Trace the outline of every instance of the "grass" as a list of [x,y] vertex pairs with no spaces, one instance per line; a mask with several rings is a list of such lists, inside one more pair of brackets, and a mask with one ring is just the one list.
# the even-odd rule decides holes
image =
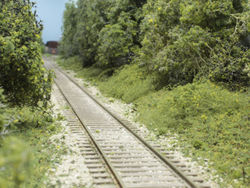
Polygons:
[[153,83],[155,79],[154,76],[148,77],[150,76],[146,76],[145,70],[141,69],[136,65],[126,66],[122,69],[115,70],[114,76],[111,77],[107,76],[107,70],[103,70],[102,68],[94,67],[83,68],[81,63],[78,57],[73,57],[65,61],[62,59],[58,59],[58,64],[62,66],[65,70],[73,70],[78,78],[83,78],[89,81],[94,85],[98,85],[99,88],[105,95],[110,96],[124,100],[126,103],[130,103],[154,90]]
[[[46,187],[47,176],[46,174],[49,168],[51,168],[54,164],[59,162],[60,160],[61,151],[58,150],[55,144],[52,144],[49,138],[59,130],[57,129],[51,131],[46,128],[38,128],[34,129],[28,129],[24,131],[16,133],[4,138],[1,149],[0,156],[0,164],[1,168],[0,173],[0,187],[4,188],[11,187]],[[53,160],[57,158],[57,161]]]
[[105,71],[94,67],[83,68],[78,58],[76,57],[66,60],[59,60],[58,62],[63,68],[75,71],[78,77],[87,79],[97,86],[105,96],[121,99],[127,103],[133,103],[139,115],[137,120],[143,123],[158,135],[164,135],[170,132],[177,134],[184,153],[203,163],[205,159],[209,159],[209,166],[216,171],[225,181],[221,183],[221,187],[227,187],[226,184],[230,184],[234,187],[249,187],[250,183],[249,148],[250,150],[249,119],[249,92],[232,92],[209,81],[205,80],[177,87],[171,90],[165,89],[155,90],[157,81],[155,76],[146,74],[146,71],[136,65],[129,65],[119,69],[110,77],[102,73]]
[[[61,128],[57,122],[58,118],[53,118],[50,111],[45,112],[45,111],[38,109],[33,109],[29,107],[16,108],[5,106],[1,106],[0,102],[0,136],[0,188],[19,187],[47,187],[49,182],[47,174],[49,169],[53,167],[56,163],[60,162],[60,156],[65,152],[65,148],[58,148],[55,144],[51,142],[50,137],[60,131]],[[9,132],[6,134],[2,129],[5,125]]]
[[[210,161],[210,165],[231,184],[237,187],[243,185],[249,185],[249,176],[250,172],[249,163],[249,148],[250,144],[248,114],[249,116],[248,95],[245,93],[233,93],[219,87],[208,81],[201,83],[195,83],[184,86],[177,87],[171,91],[165,90],[161,90],[141,98],[135,102],[139,115],[138,120],[147,125],[152,130],[156,129],[158,135],[163,135],[169,131],[179,134],[179,139],[185,148],[185,153],[197,157],[201,157]],[[233,182],[230,180],[238,180]]]
[[43,57],[44,56],[48,58],[54,56],[52,54],[48,53],[43,53]]

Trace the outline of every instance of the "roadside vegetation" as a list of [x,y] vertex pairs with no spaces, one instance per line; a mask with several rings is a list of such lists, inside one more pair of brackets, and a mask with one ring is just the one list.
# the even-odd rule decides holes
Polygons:
[[56,123],[56,117],[53,117],[51,108],[49,102],[51,90],[52,78],[52,74],[43,68],[43,63],[41,55],[41,33],[42,27],[41,23],[36,20],[36,16],[32,10],[34,4],[28,0],[2,0],[0,3],[0,187],[4,188],[15,187],[43,187],[46,179],[46,172],[53,165],[51,156],[59,157],[55,144],[50,141],[50,136],[56,133],[59,129]]
[[56,122],[57,118],[52,116],[52,111],[51,110],[38,107],[17,107],[9,106],[2,94],[3,90],[0,90],[0,167],[0,187],[4,188],[15,187],[42,187],[45,183],[47,179],[46,175],[47,171],[51,168],[55,161],[54,160],[56,157],[59,161],[61,151],[56,147],[56,143],[53,143],[49,138],[60,130],[60,126]]
[[109,0],[105,1],[97,0],[89,1],[79,0],[75,3],[71,2],[67,3],[64,18],[63,35],[60,48],[61,57],[57,62],[66,69],[74,70],[78,77],[84,78],[90,81],[109,97],[120,99],[127,103],[133,103],[138,115],[137,120],[143,123],[158,135],[164,135],[170,132],[177,134],[186,154],[195,158],[201,162],[208,158],[210,167],[216,170],[226,183],[230,184],[234,187],[250,187],[250,180],[249,151],[250,147],[249,126],[249,82],[250,74],[249,70],[250,62],[249,38],[250,30],[250,8],[247,0],[200,1],[196,0],[142,0],[138,1],[124,0]]

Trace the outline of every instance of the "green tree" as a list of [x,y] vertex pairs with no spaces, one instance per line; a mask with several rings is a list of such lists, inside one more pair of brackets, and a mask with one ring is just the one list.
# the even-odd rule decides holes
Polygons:
[[36,20],[36,14],[31,11],[34,4],[27,0],[5,0],[0,2],[0,87],[3,87],[5,93],[9,101],[16,104],[21,105],[25,104],[30,105],[37,105],[39,101],[43,101],[45,105],[50,97],[52,74],[43,68],[43,62],[41,57],[40,38],[42,27],[41,23]]
[[[202,77],[208,78],[215,82],[221,82],[229,86],[233,89],[243,86],[247,86],[249,79],[249,60],[250,56],[249,45],[244,39],[250,34],[250,8],[247,0],[217,0],[213,1],[205,0],[141,0],[137,1],[129,0],[109,0],[105,1],[97,0],[78,0],[77,5],[72,7],[67,6],[64,28],[64,38],[62,42],[68,48],[73,49],[77,48],[77,55],[80,56],[84,66],[95,65],[105,68],[114,68],[131,63],[136,63],[147,68],[149,74],[156,74],[161,87],[177,85],[184,85]],[[69,27],[72,34],[67,34]],[[76,28],[76,33],[73,35]]]
[[109,1],[95,0],[79,0],[77,3],[78,10],[77,11],[77,20],[78,20],[76,33],[74,41],[74,44],[77,46],[80,58],[82,59],[83,65],[87,66],[92,65],[95,63],[95,58],[97,54],[98,42],[98,35],[100,31],[105,25],[107,22],[105,11],[109,5]]
[[77,9],[74,2],[70,1],[71,2],[66,3],[66,5],[63,18],[63,25],[64,25],[63,29],[63,33],[62,40],[60,46],[60,50],[61,54],[65,57],[70,57],[78,54],[78,52],[77,45],[73,42],[74,40],[75,35],[77,27]]
[[219,1],[211,1],[205,0],[201,1],[195,0],[159,0],[155,1],[149,0],[143,10],[145,17],[141,24],[142,38],[142,47],[138,54],[137,62],[147,67],[149,71],[158,72],[165,85],[185,84],[191,82],[197,77],[208,77],[212,80],[218,82],[223,82],[233,87],[238,85],[242,86],[246,86],[249,81],[249,49],[240,44],[240,38],[246,36],[249,31],[247,27],[249,20],[249,6],[246,1],[227,0]]
[[[62,42],[62,48],[73,49],[77,48],[78,54],[81,58],[84,66],[96,64],[96,65],[106,67],[116,67],[130,62],[135,52],[140,44],[139,37],[139,24],[141,20],[141,7],[147,1],[143,0],[137,1],[125,0],[110,0],[106,1],[96,0],[89,1],[83,0],[79,0],[76,7],[71,4],[66,6],[64,21],[64,32]],[[66,57],[69,57],[75,54],[67,54]],[[62,53],[65,54],[63,49]],[[75,26],[75,20],[77,21]]]

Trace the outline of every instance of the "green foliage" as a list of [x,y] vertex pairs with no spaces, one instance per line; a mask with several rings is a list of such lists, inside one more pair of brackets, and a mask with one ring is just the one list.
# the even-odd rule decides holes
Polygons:
[[[28,129],[35,128],[47,127],[50,125],[55,123],[55,119],[53,118],[51,114],[52,112],[50,108],[44,108],[42,102],[40,102],[38,107],[32,107],[32,108],[27,106],[19,107],[10,107],[6,102],[5,98],[2,93],[4,92],[1,88],[0,91],[0,135],[4,136],[7,135],[11,134],[13,132],[24,131]],[[1,138],[0,141],[1,143]]]
[[240,44],[240,38],[248,34],[247,24],[250,18],[249,16],[250,9],[247,5],[247,1],[225,0],[221,1],[175,0],[160,0],[154,1],[149,0],[147,4],[143,7],[144,18],[141,25],[142,37],[142,47],[138,54],[136,61],[145,66],[151,71],[155,71],[161,74],[167,85],[184,84],[192,82],[197,77],[209,77],[214,81],[227,83],[232,89],[236,86],[246,86],[249,81],[249,63],[250,53],[248,48]]
[[10,137],[6,139],[1,143],[0,158],[0,168],[2,169],[0,172],[0,187],[4,188],[11,187],[19,187],[30,177],[31,173],[31,154],[28,150],[27,147],[24,142],[14,137]]
[[[116,71],[116,73],[105,82],[100,82],[99,85],[100,90],[102,91],[109,96],[110,96],[124,100],[126,103],[130,103],[141,97],[146,95],[153,90],[154,90],[154,77],[152,76],[145,76],[147,75],[145,70],[139,68],[138,65],[134,64],[129,66],[128,65],[123,68],[123,69]],[[119,83],[121,84],[116,84]]]
[[[244,86],[249,86],[250,70],[250,49],[243,50],[243,49],[237,46],[231,46],[229,47],[230,44],[226,43],[222,45],[223,48],[219,48],[215,49],[215,53],[212,54],[211,59],[211,65],[214,67],[209,76],[210,80],[214,81],[215,82],[222,83],[231,89],[239,89],[243,87]],[[228,51],[230,51],[230,55],[228,55]]]
[[32,188],[35,187],[49,187],[46,184],[48,169],[54,167],[54,164],[60,162],[60,155],[65,151],[58,148],[58,142],[57,145],[51,142],[50,137],[59,129],[55,127],[53,131],[52,131],[46,127],[39,128],[33,129],[28,129],[24,131],[20,132],[12,133],[11,136],[5,136],[0,142],[0,186],[1,188],[18,187]]
[[122,65],[128,62],[129,60],[129,54],[132,53],[129,48],[133,46],[133,40],[132,35],[127,34],[123,29],[122,31],[122,26],[118,25],[119,24],[116,24],[112,25],[107,25],[100,31],[98,43],[99,41],[100,45],[98,48],[98,52],[97,59],[98,65],[116,67],[120,65]]
[[2,89],[0,89],[0,170],[0,187],[6,188],[11,187],[41,187],[44,183],[45,174],[52,163],[51,155],[55,155],[58,160],[59,158],[59,152],[56,152],[55,145],[51,144],[50,137],[53,134],[58,130],[55,119],[53,118],[49,109],[45,109],[40,102],[40,107],[10,107],[6,102]]
[[141,13],[140,8],[146,1],[140,1],[136,2],[128,0],[118,0],[116,1],[111,1],[111,5],[106,13],[107,15],[108,24],[103,27],[99,34],[98,44],[99,44],[96,61],[98,65],[107,65],[110,67],[118,67],[125,64],[130,63],[132,60],[134,55],[138,49],[139,41],[138,37],[139,29],[139,25],[141,17]]
[[[245,184],[247,188],[250,172],[248,164],[248,149],[250,145],[249,138],[249,130],[248,121],[249,105],[248,107],[249,94],[230,92],[207,81],[203,83],[195,83],[177,87],[171,91],[165,90],[161,90],[143,97],[136,101],[137,109],[139,113],[139,120],[147,125],[151,129],[157,129],[159,134],[164,134],[170,131],[178,134],[183,144],[191,146],[185,151],[189,154],[194,153],[198,156],[202,156],[209,159],[212,163],[211,166],[217,170],[221,174],[225,176],[227,181],[231,184],[239,186]],[[231,180],[239,180],[235,182]]]
[[97,53],[98,43],[98,35],[100,31],[104,26],[107,20],[106,16],[105,11],[109,5],[108,1],[97,0],[87,1],[83,0],[79,0],[77,3],[77,20],[78,20],[76,29],[76,33],[74,39],[73,44],[77,46],[78,52],[78,54],[82,60],[84,66],[85,65],[91,65],[95,63],[95,58]]
[[162,87],[167,86],[184,85],[198,79],[205,77],[215,82],[219,82],[223,83],[231,89],[235,89],[247,86],[249,82],[249,61],[250,55],[249,44],[246,40],[250,32],[249,28],[250,8],[247,0],[235,0],[211,1],[205,0],[201,1],[197,0],[142,0],[138,1],[124,0],[110,0],[106,1],[96,0],[90,1],[78,0],[77,6],[72,3],[67,4],[64,19],[64,32],[62,42],[62,52],[66,58],[71,57],[76,55],[80,57],[84,66],[97,65],[104,68],[117,67],[134,62],[142,66],[146,67],[149,73],[157,74]]
[[73,43],[77,27],[77,14],[76,7],[74,3],[75,2],[69,1],[71,2],[66,3],[66,7],[63,18],[64,23],[62,40],[59,47],[60,49],[60,53],[65,57],[69,57],[77,54],[77,47],[75,43]]
[[8,100],[15,104],[21,105],[25,104],[30,105],[37,105],[39,101],[43,101],[46,104],[50,97],[51,83],[52,75],[43,68],[43,64],[41,56],[40,37],[42,26],[39,22],[36,21],[36,15],[32,11],[33,2],[25,0],[9,0],[11,1],[4,0],[0,5],[0,86],[4,88],[5,93],[8,97]]
[[25,106],[21,107],[10,107],[5,103],[4,105],[3,101],[5,101],[5,100],[2,94],[2,90],[0,90],[0,102],[0,135],[8,135],[12,132],[23,130],[22,131],[32,128],[37,128],[46,127],[54,123],[54,119],[52,118],[51,113],[52,113],[50,109],[46,109],[42,107],[43,103],[40,103],[40,107],[33,107],[33,108]]
[[[84,66],[96,64],[99,66],[108,68],[113,67],[117,67],[130,62],[138,48],[139,42],[138,34],[140,30],[138,30],[141,17],[140,14],[142,5],[147,1],[141,0],[136,2],[128,0],[117,0],[119,1],[110,0],[106,1],[96,0],[91,1],[79,0],[76,7],[72,2],[66,5],[66,10],[64,14],[64,31],[61,45],[63,57],[69,57],[77,55],[81,58]],[[72,50],[77,53],[71,53]]]

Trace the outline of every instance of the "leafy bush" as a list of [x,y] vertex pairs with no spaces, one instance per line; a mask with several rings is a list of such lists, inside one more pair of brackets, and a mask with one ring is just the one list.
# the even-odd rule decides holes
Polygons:
[[221,1],[165,0],[161,0],[153,1],[149,0],[147,4],[143,7],[144,18],[141,25],[142,36],[142,47],[138,54],[136,61],[143,65],[147,66],[149,70],[158,72],[166,80],[166,84],[170,85],[191,83],[195,77],[210,77],[212,81],[228,83],[233,89],[235,85],[243,86],[247,86],[249,79],[249,61],[250,53],[248,48],[240,43],[242,37],[247,36],[249,32],[247,25],[249,20],[250,10],[247,1],[225,0]]
[[40,36],[42,25],[36,21],[36,15],[32,11],[33,2],[25,0],[5,0],[0,2],[0,77],[0,86],[4,88],[5,93],[7,95],[10,102],[20,105],[24,104],[31,105],[37,105],[38,101],[42,101],[46,104],[50,97],[51,83],[51,73],[46,71],[43,67],[43,64],[41,56],[40,41]]
[[146,71],[142,69],[139,68],[138,65],[134,64],[129,66],[125,66],[121,69],[116,71],[114,75],[104,82],[99,82],[99,86],[101,91],[105,92],[107,95],[124,100],[125,102],[130,103],[141,97],[146,95],[153,90],[154,90],[154,77],[152,76],[147,76]]
[[77,24],[76,31],[74,39],[73,44],[77,46],[78,52],[78,54],[82,60],[83,64],[83,65],[87,66],[92,65],[95,63],[95,58],[97,54],[98,42],[98,36],[100,31],[104,26],[107,21],[106,15],[105,12],[108,6],[109,6],[109,2],[108,1],[96,0],[91,1],[79,0],[77,3]]
[[[248,183],[250,173],[250,169],[248,165],[248,161],[249,135],[249,125],[248,108],[249,98],[247,93],[234,93],[217,86],[209,81],[201,83],[188,84],[184,86],[180,86],[170,91],[164,89],[157,92],[151,93],[135,101],[139,115],[138,119],[147,125],[149,129],[157,130],[159,135],[168,133],[170,131],[174,133],[178,133],[179,137],[186,148],[186,153],[207,158],[212,162],[211,166],[217,170],[220,174],[225,175],[226,180],[237,187]],[[188,148],[188,143],[192,148]],[[238,180],[238,182],[231,180]]]
[[9,135],[13,132],[19,131],[23,131],[31,128],[35,128],[48,127],[54,124],[55,119],[52,117],[51,113],[52,113],[51,109],[42,107],[42,103],[39,107],[33,107],[33,108],[25,106],[21,107],[11,107],[7,104],[2,102],[6,102],[3,95],[2,96],[2,91],[0,88],[0,135],[4,136]]
[[1,88],[0,90],[0,187],[6,188],[11,187],[41,187],[41,184],[45,186],[42,178],[45,176],[45,173],[51,164],[51,154],[54,154],[55,148],[54,144],[51,144],[50,138],[51,134],[57,130],[55,122],[51,112],[48,108],[46,110],[40,103],[40,107],[10,107],[6,101]]
[[98,65],[102,66],[115,67],[122,65],[128,62],[129,62],[129,54],[133,52],[130,51],[131,46],[133,46],[133,40],[132,35],[129,34],[123,30],[122,29],[122,25],[121,27],[119,24],[107,25],[100,31],[98,43],[99,41],[100,45],[98,48],[98,54],[96,58],[97,58]]
[[[215,49],[215,53],[211,55],[211,64],[213,68],[209,76],[210,80],[211,80],[218,83],[222,83],[231,89],[239,89],[246,86],[246,87],[249,86],[250,76],[250,65],[249,61],[250,57],[250,51],[249,49],[245,49],[245,50],[240,47],[236,46],[228,46],[231,44],[223,44],[222,47],[224,48],[219,48]],[[228,55],[228,51],[230,51],[230,55]]]
[[[11,122],[12,126],[7,128],[8,132],[0,130],[0,174],[0,187],[6,188],[11,187],[46,187],[44,180],[44,176],[46,176],[47,169],[53,165],[51,155],[57,155],[57,161],[59,158],[58,153],[55,153],[55,145],[51,143],[50,137],[52,136],[57,129],[55,125],[51,122],[43,119],[43,122],[39,127],[35,119],[32,121],[31,115],[32,116],[38,115],[35,113],[29,112],[30,114],[28,120],[23,119],[23,121],[18,121],[11,119],[5,122]],[[13,113],[12,108],[4,113],[5,115],[11,112]],[[22,117],[27,117],[27,114]],[[0,116],[0,121],[2,118]],[[43,118],[42,116],[38,117]],[[8,118],[8,116],[4,119]]]
[[116,1],[111,1],[111,5],[106,13],[108,22],[101,30],[98,37],[98,42],[99,46],[98,48],[96,61],[98,65],[106,66],[111,67],[118,67],[122,65],[130,63],[132,60],[134,55],[138,49],[140,43],[139,42],[138,33],[139,35],[139,25],[141,17],[141,7],[146,1],[140,1],[136,2],[128,0],[118,0]]

